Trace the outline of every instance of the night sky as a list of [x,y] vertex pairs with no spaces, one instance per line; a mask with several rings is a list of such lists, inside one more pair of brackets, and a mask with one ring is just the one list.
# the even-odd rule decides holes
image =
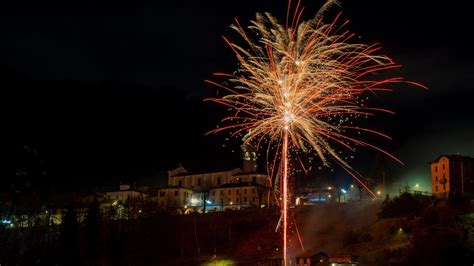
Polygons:
[[[239,141],[225,141],[226,135],[204,136],[224,115],[224,109],[202,101],[216,93],[216,88],[204,83],[215,71],[231,72],[237,67],[233,55],[220,36],[227,35],[233,40],[240,40],[229,27],[235,17],[245,25],[258,12],[269,11],[284,19],[287,2],[271,0],[220,1],[17,1],[17,6],[4,11],[0,19],[2,38],[0,44],[1,84],[7,94],[13,93],[13,104],[7,115],[12,116],[16,167],[21,168],[32,155],[47,169],[47,179],[53,183],[101,185],[110,183],[142,181],[159,183],[160,176],[180,163],[191,170],[200,170],[240,166]],[[372,121],[373,127],[394,137],[393,142],[380,142],[381,146],[398,156],[407,165],[399,166],[389,162],[394,177],[401,182],[412,177],[427,180],[428,162],[441,154],[457,152],[474,156],[474,105],[473,101],[474,65],[472,27],[472,12],[460,2],[418,1],[342,1],[343,18],[350,19],[349,30],[356,33],[361,41],[368,43],[380,42],[385,52],[404,66],[397,74],[430,87],[429,91],[404,85],[375,102],[397,112],[396,116],[382,115]],[[366,149],[352,162],[355,168],[365,174],[372,166],[376,153]],[[303,4],[307,18],[314,14],[323,1],[305,0]]]

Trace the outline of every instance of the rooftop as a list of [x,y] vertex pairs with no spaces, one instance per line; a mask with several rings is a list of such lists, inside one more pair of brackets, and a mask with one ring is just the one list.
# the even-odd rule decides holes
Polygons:
[[209,171],[195,172],[191,172],[183,173],[171,176],[172,177],[180,177],[184,176],[199,175],[210,174],[215,173],[230,172],[235,170],[238,169],[240,170],[240,168],[234,168],[230,169],[226,168],[228,169],[221,169]]
[[99,194],[115,193],[119,193],[121,192],[125,193],[134,192],[141,193],[147,195],[149,195],[149,193],[142,191],[134,189],[129,189],[125,190],[114,190],[102,192],[99,192]]
[[445,154],[446,155],[442,155],[438,156],[435,160],[428,162],[431,163],[437,162],[443,157],[447,157],[449,159],[465,159],[474,160],[474,158],[471,157],[466,155],[456,154],[447,155]]
[[239,182],[237,183],[229,183],[221,185],[216,186],[211,188],[211,189],[226,188],[246,187],[265,187],[257,183],[253,182]]
[[166,187],[160,188],[157,190],[170,189],[184,189],[191,190],[193,189],[181,186],[168,186]]
[[240,172],[233,175],[234,176],[250,175],[267,175],[264,173],[260,173],[256,171],[248,171],[246,172]]

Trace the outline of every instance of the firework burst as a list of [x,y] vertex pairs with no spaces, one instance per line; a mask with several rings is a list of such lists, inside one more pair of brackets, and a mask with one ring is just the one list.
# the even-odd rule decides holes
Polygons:
[[[404,82],[422,86],[416,83],[406,81],[401,77],[383,78],[379,73],[401,67],[387,56],[380,53],[380,47],[376,44],[370,45],[354,42],[354,34],[344,29],[348,21],[341,21],[339,15],[330,23],[325,23],[319,14],[334,2],[330,1],[323,7],[315,18],[304,22],[299,22],[303,9],[297,5],[292,19],[287,19],[285,25],[279,24],[278,20],[269,13],[258,14],[249,27],[250,35],[243,29],[237,20],[231,27],[243,38],[245,45],[241,46],[223,38],[235,54],[240,67],[234,74],[214,73],[229,81],[224,84],[209,80],[206,81],[228,91],[227,95],[209,100],[229,107],[233,114],[222,120],[223,126],[216,128],[212,133],[228,130],[235,136],[242,136],[244,143],[267,147],[267,158],[269,158],[270,147],[276,148],[277,154],[272,162],[280,162],[281,182],[284,258],[286,263],[286,245],[288,186],[288,156],[293,152],[315,153],[324,165],[334,162],[346,170],[375,197],[374,193],[360,180],[360,176],[346,161],[338,151],[344,149],[354,153],[357,146],[367,146],[383,153],[401,163],[398,159],[381,149],[354,136],[356,132],[366,132],[390,139],[387,135],[371,129],[353,125],[359,116],[372,116],[377,112],[393,113],[388,110],[366,106],[363,100],[367,95],[392,90],[386,85]],[[271,167],[270,178],[274,175],[273,170],[278,167]]]

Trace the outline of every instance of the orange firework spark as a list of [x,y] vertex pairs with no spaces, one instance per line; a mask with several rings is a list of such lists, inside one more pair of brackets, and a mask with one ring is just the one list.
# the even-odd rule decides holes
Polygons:
[[223,119],[224,125],[210,132],[215,133],[226,130],[232,130],[232,136],[243,135],[243,143],[260,146],[265,140],[267,147],[276,147],[280,152],[281,166],[282,201],[284,261],[286,265],[286,242],[288,187],[288,154],[294,151],[317,154],[324,165],[329,165],[329,158],[347,171],[376,198],[376,195],[360,180],[360,176],[341,156],[335,149],[342,147],[354,153],[356,145],[371,147],[401,163],[398,159],[381,149],[350,135],[354,131],[363,131],[389,139],[390,137],[374,130],[351,125],[358,117],[372,115],[376,112],[391,112],[384,109],[367,107],[363,101],[368,93],[375,94],[381,91],[391,91],[384,85],[405,82],[423,87],[422,85],[406,81],[401,76],[385,79],[373,74],[401,67],[388,57],[380,53],[380,48],[377,44],[369,45],[352,42],[354,35],[344,29],[348,21],[340,22],[339,14],[331,23],[325,23],[320,15],[334,1],[328,1],[313,20],[299,22],[303,8],[299,9],[299,1],[290,24],[287,18],[286,25],[281,25],[275,17],[268,13],[256,15],[249,28],[254,35],[250,37],[237,21],[231,27],[241,35],[246,46],[240,46],[223,37],[237,57],[240,67],[234,74],[214,73],[225,78],[230,82],[226,85],[208,80],[206,81],[226,90],[231,93],[220,98],[207,99],[232,108],[233,114]]

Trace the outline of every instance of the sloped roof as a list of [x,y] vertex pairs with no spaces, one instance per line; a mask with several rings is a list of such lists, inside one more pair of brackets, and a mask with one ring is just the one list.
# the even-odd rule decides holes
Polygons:
[[446,155],[442,155],[438,156],[435,160],[429,162],[429,164],[436,162],[437,162],[443,157],[447,157],[449,159],[467,159],[474,160],[474,158],[473,158],[469,156],[457,154],[448,155],[444,154]]
[[234,168],[230,169],[226,168],[227,169],[221,169],[209,171],[193,172],[191,172],[183,173],[171,176],[172,177],[190,176],[193,175],[200,175],[216,173],[227,172],[231,172],[237,169],[240,170],[240,168]]
[[246,172],[240,172],[233,175],[234,176],[250,175],[268,175],[264,173],[260,173],[256,171],[248,171]]
[[146,195],[150,195],[149,193],[133,189],[128,189],[126,190],[114,190],[110,191],[102,192],[102,194],[113,193],[118,193],[135,192],[140,193]]
[[210,189],[228,188],[246,187],[260,187],[265,188],[265,187],[257,183],[253,182],[238,182],[236,183],[228,183],[212,187]]
[[193,189],[181,186],[170,186],[166,187],[160,188],[157,190],[170,189],[182,189],[193,190]]

